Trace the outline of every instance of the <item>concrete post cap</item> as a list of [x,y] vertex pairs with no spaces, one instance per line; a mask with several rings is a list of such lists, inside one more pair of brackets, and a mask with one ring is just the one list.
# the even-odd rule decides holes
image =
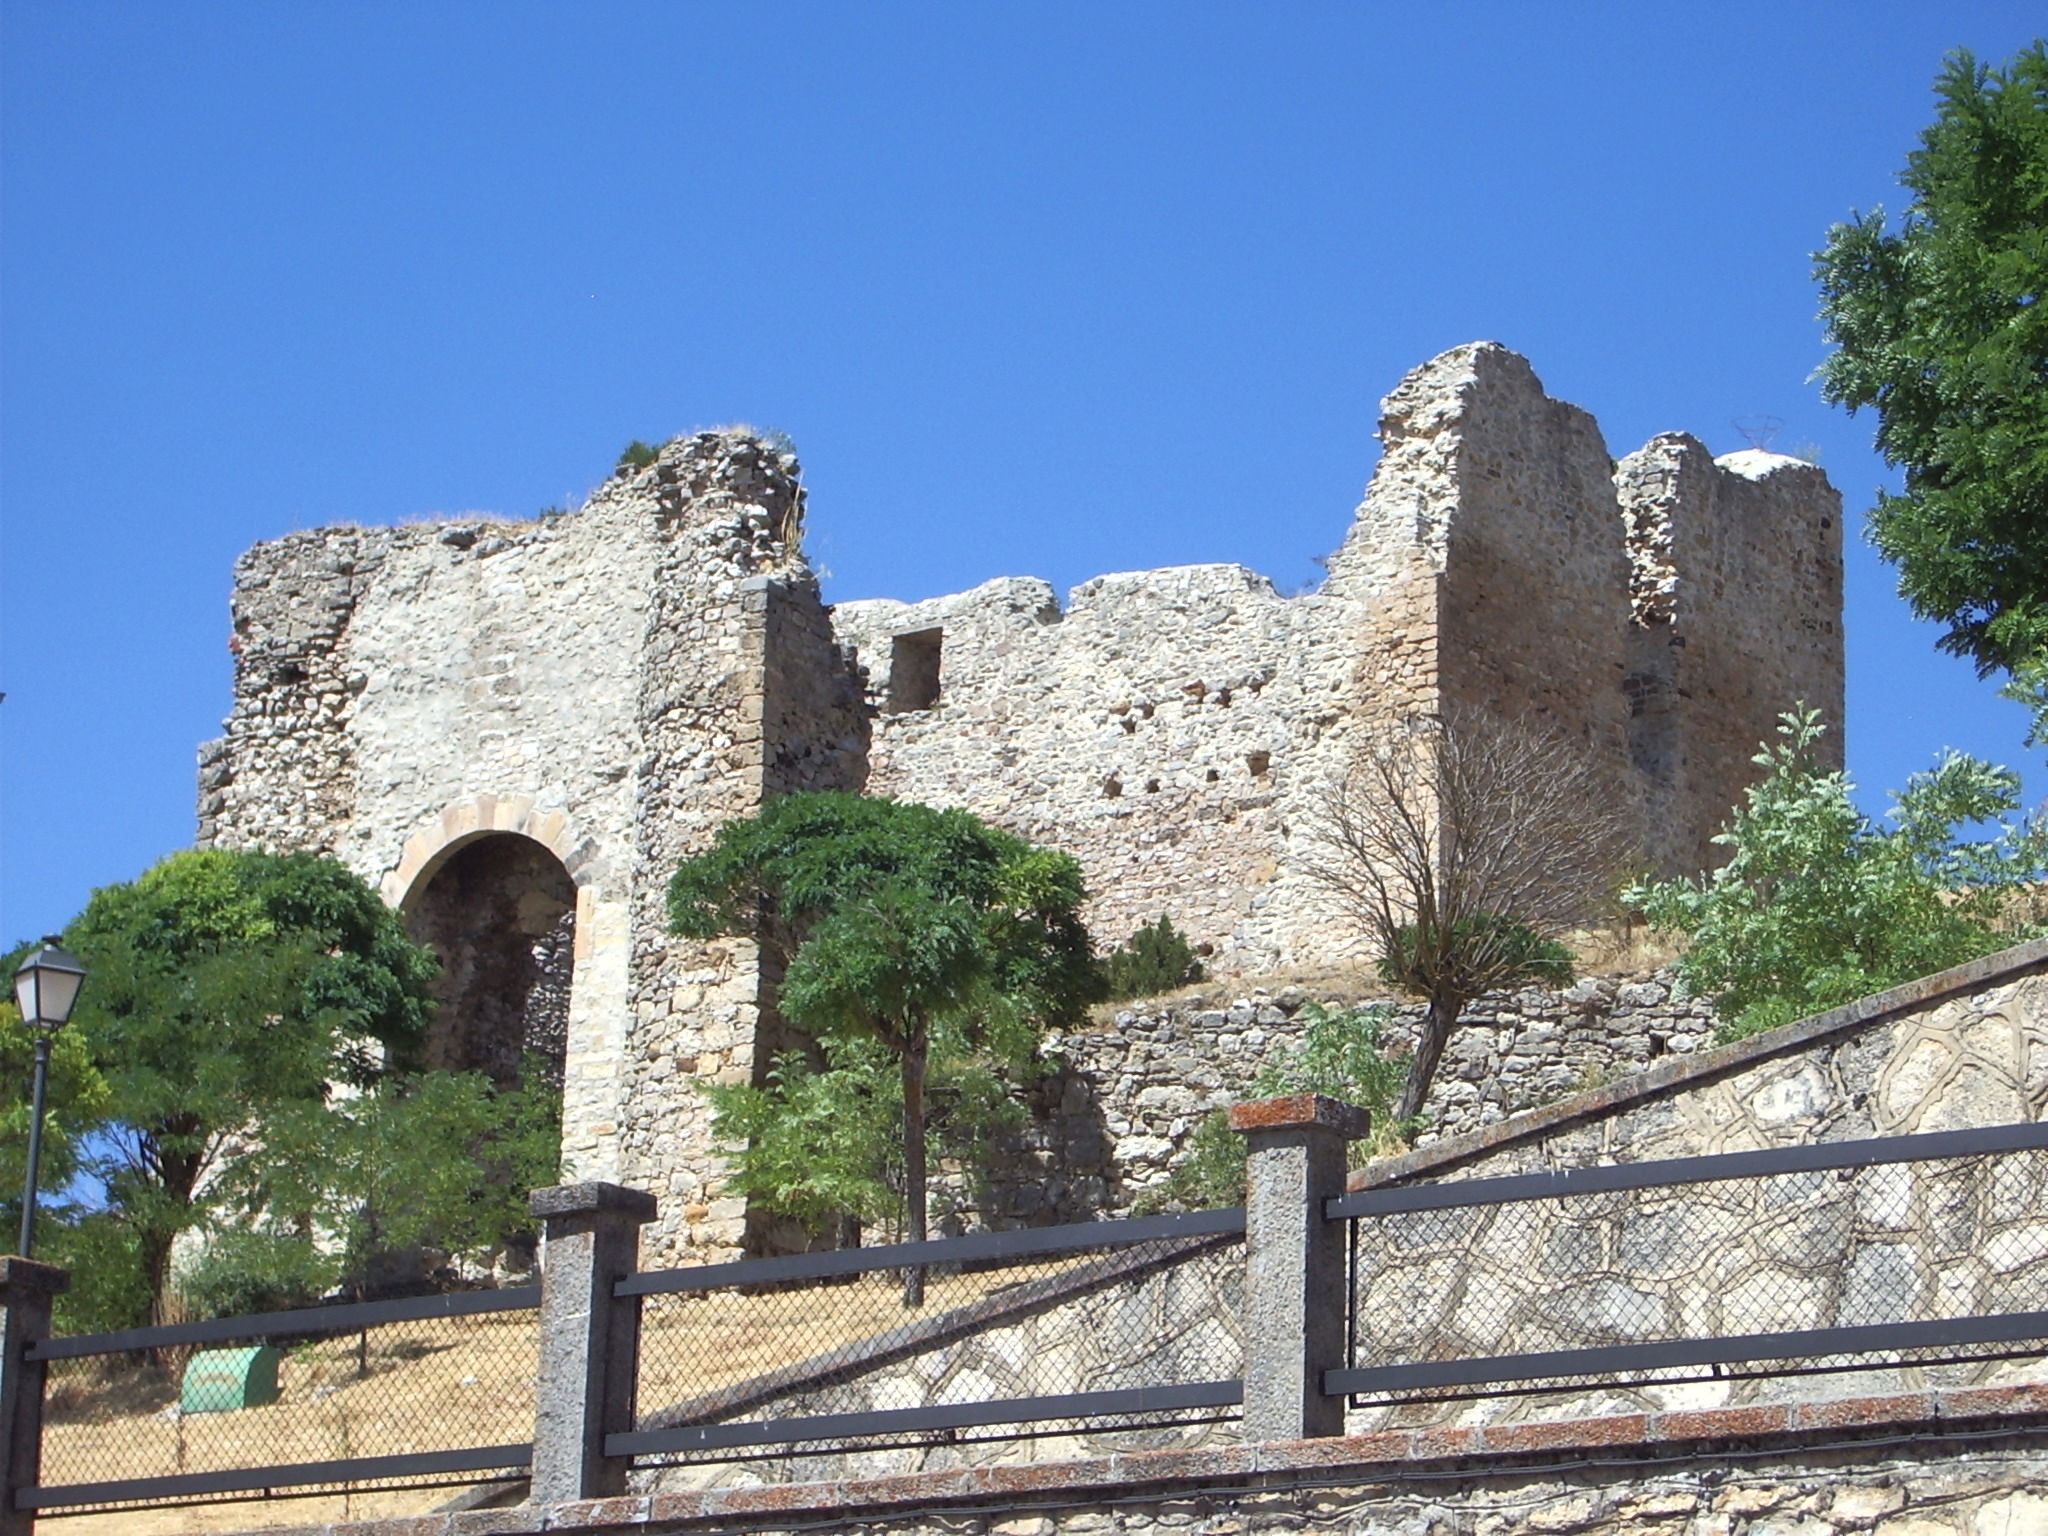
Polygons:
[[0,1300],[12,1293],[32,1293],[54,1295],[68,1291],[71,1279],[70,1271],[62,1267],[13,1255],[0,1256]]
[[529,1192],[529,1209],[531,1214],[542,1219],[601,1213],[618,1213],[643,1224],[656,1216],[657,1202],[652,1193],[606,1182],[593,1181],[574,1184],[545,1187]]
[[1230,1128],[1242,1134],[1319,1127],[1335,1130],[1347,1139],[1359,1139],[1368,1133],[1371,1113],[1364,1108],[1323,1094],[1307,1093],[1232,1105],[1228,1112]]

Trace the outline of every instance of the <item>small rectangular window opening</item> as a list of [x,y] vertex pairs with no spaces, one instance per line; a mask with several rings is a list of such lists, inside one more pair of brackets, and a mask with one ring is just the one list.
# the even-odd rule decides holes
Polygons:
[[932,629],[899,635],[893,638],[886,713],[895,714],[931,709],[939,703],[941,687],[942,629]]

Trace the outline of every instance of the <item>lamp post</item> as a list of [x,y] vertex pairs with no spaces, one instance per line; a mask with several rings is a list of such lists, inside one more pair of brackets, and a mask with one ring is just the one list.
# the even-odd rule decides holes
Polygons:
[[60,947],[57,936],[46,937],[41,948],[25,960],[15,974],[15,992],[24,1025],[34,1033],[35,1043],[32,1114],[18,1252],[24,1258],[31,1257],[48,1069],[54,1035],[68,1022],[87,972],[79,961]]

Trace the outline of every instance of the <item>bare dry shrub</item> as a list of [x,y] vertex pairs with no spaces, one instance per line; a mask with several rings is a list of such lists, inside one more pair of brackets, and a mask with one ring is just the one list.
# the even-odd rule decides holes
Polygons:
[[1475,710],[1449,709],[1440,715],[1393,722],[1369,732],[1305,829],[1305,874],[1338,901],[1380,957],[1380,975],[1428,1001],[1411,1072],[1395,1115],[1405,1120],[1419,1112],[1449,1036],[1467,1002],[1494,988],[1569,975],[1570,955],[1555,941],[1612,915],[1616,888],[1629,870],[1633,854],[1629,805],[1585,745],[1536,720],[1506,720]]

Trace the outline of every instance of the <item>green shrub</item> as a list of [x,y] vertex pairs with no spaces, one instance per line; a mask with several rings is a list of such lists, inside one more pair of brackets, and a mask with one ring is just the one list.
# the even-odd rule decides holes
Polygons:
[[[1406,1079],[1407,1058],[1384,1054],[1381,1034],[1393,1011],[1382,1003],[1333,1010],[1312,1002],[1302,1009],[1303,1035],[1297,1046],[1277,1048],[1256,1076],[1246,1097],[1255,1100],[1313,1091],[1367,1108],[1373,1117],[1374,1133],[1354,1148],[1354,1162],[1413,1133],[1414,1123],[1385,1121]],[[1227,1111],[1218,1109],[1206,1116],[1187,1138],[1182,1159],[1163,1182],[1134,1201],[1133,1214],[1223,1208],[1244,1199],[1246,1148],[1244,1139],[1228,1127]]]
[[1139,928],[1128,943],[1109,952],[1100,962],[1108,1000],[1116,1001],[1153,995],[1205,979],[1205,972],[1191,945],[1164,914],[1153,925]]
[[635,438],[621,451],[615,469],[615,474],[645,469],[657,459],[661,445],[653,445]]
[[[849,1218],[863,1227],[899,1232],[905,1221],[901,1064],[882,1043],[853,1036],[821,1040],[822,1066],[797,1050],[775,1056],[762,1084],[701,1085],[716,1114],[715,1135],[735,1161],[727,1188],[762,1207],[822,1231],[836,1219]],[[926,1083],[926,1130],[935,1163],[965,1168],[976,1193],[984,1193],[994,1138],[1021,1123],[1027,1113],[1005,1084],[1020,1068],[966,1042],[948,1021],[937,1024]]]
[[1204,1116],[1184,1142],[1182,1160],[1172,1168],[1165,1180],[1142,1193],[1133,1203],[1132,1211],[1137,1217],[1167,1212],[1229,1208],[1245,1199],[1246,1148],[1243,1138],[1229,1127],[1227,1110],[1217,1109]]
[[332,1282],[334,1266],[303,1236],[270,1231],[229,1229],[212,1233],[197,1260],[176,1277],[176,1287],[194,1321],[313,1306]]
[[55,1299],[53,1319],[56,1332],[67,1335],[119,1330],[147,1326],[151,1319],[151,1290],[143,1264],[140,1240],[134,1226],[112,1212],[96,1211],[68,1219],[39,1222],[37,1233],[38,1257],[66,1268],[72,1274],[69,1288]]
[[1732,851],[1724,866],[1695,879],[1638,883],[1622,895],[1660,930],[1689,937],[1676,969],[1687,994],[1712,998],[1725,1021],[1719,1039],[1743,1038],[1995,951],[2038,930],[2007,923],[2007,905],[2048,873],[2048,825],[2012,818],[2021,808],[2018,774],[1951,751],[1932,770],[1912,776],[1884,824],[1857,809],[1847,775],[1826,765],[1819,746],[1824,729],[1817,712],[1803,707],[1781,716],[1776,739],[1752,759],[1765,773],[1714,841]]
[[[1450,950],[1471,969],[1516,978],[1506,984],[1540,981],[1554,986],[1569,985],[1575,978],[1572,956],[1564,945],[1510,919],[1492,913],[1460,919],[1452,926]],[[1378,961],[1378,975],[1391,985],[1411,985],[1420,968],[1415,955],[1417,928],[1409,924],[1398,931],[1397,950]]]

